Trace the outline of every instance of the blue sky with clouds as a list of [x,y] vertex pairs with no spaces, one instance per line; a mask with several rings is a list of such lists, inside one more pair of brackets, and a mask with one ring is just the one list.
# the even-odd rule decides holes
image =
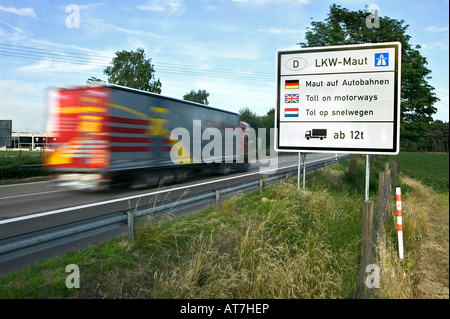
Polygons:
[[[305,41],[305,31],[312,21],[323,21],[327,16],[333,1],[293,0],[188,0],[78,1],[74,0],[62,1],[35,0],[29,1],[0,0],[0,119],[13,119],[13,131],[45,132],[47,95],[46,88],[84,85],[90,76],[106,79],[103,71],[117,51],[144,48],[147,58],[151,58],[156,70],[156,77],[162,81],[162,94],[180,99],[191,90],[201,89],[210,92],[209,105],[237,112],[246,106],[262,116],[276,104],[276,51],[282,49],[296,49],[297,43]],[[421,54],[427,58],[432,78],[430,82],[441,101],[436,104],[438,111],[434,119],[449,121],[449,0],[375,1],[381,16],[404,20],[409,27],[407,33],[412,37],[409,43],[422,45]],[[351,11],[364,10],[367,2],[356,0],[335,2]],[[79,28],[69,28],[66,21],[75,22],[71,17],[70,3],[79,7]]]

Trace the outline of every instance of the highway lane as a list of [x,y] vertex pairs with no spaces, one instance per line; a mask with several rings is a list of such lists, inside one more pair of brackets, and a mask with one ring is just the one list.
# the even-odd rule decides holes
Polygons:
[[[49,180],[5,185],[0,185],[0,242],[13,242],[19,238],[28,238],[29,234],[34,231],[48,229],[52,227],[103,215],[136,207],[141,207],[158,202],[182,198],[185,193],[194,194],[209,192],[261,178],[264,174],[260,172],[266,165],[253,164],[249,172],[243,173],[236,173],[225,176],[202,174],[195,176],[184,183],[175,184],[162,188],[138,190],[130,190],[123,187],[119,187],[106,192],[93,193],[51,188]],[[28,252],[24,254],[20,252],[9,257],[3,258],[0,262],[0,275],[4,273],[65,252],[86,247],[94,243],[99,243],[124,234],[127,230],[125,225],[65,242],[56,242],[48,246],[29,248]],[[278,158],[277,173],[291,172],[294,177],[297,173],[298,155]],[[307,166],[324,158],[335,159],[334,154],[307,154]],[[176,212],[175,215],[194,212],[204,207],[207,203],[197,204],[193,206]],[[14,237],[21,234],[25,236]]]
[[[264,164],[253,164],[247,173],[235,173],[225,176],[202,174],[194,176],[184,183],[169,185],[162,188],[135,190],[131,190],[124,187],[116,187],[111,190],[102,192],[83,192],[50,187],[51,181],[42,181],[4,185],[0,185],[0,239],[18,234],[75,221],[112,212],[151,204],[155,201],[165,200],[182,197],[184,192],[194,193],[226,187],[261,177],[260,170],[270,167]],[[287,157],[279,157],[277,170],[296,170],[298,158],[296,155]],[[335,154],[307,154],[307,164],[323,158],[333,158]],[[29,222],[23,222],[24,216],[39,216],[39,222],[35,219]],[[156,195],[156,191],[163,191]]]

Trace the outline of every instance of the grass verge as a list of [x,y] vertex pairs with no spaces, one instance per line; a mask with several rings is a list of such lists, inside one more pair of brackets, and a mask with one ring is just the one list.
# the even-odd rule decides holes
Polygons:
[[45,168],[27,168],[26,165],[31,165],[42,164],[45,155],[43,152],[27,151],[0,151],[0,181],[7,181],[39,176],[47,176],[48,174]]
[[[231,298],[236,299],[251,298],[348,299],[353,298],[359,274],[362,200],[364,196],[345,178],[346,162],[307,176],[307,191],[298,191],[296,179],[286,180],[266,188],[261,196],[258,191],[244,196],[236,196],[222,203],[219,213],[212,206],[200,212],[172,220],[158,221],[151,218],[138,224],[133,244],[122,238],[64,255],[0,277],[0,298]],[[444,205],[441,201],[433,201],[431,189],[407,177],[401,177],[402,186],[408,190],[404,197],[405,261],[399,261],[396,250],[395,205],[389,220],[383,244],[378,248],[380,259],[376,261],[382,270],[381,287],[374,292],[374,298],[411,298],[419,295],[420,274],[416,271],[420,245],[426,235],[427,214]],[[66,288],[66,267],[70,264],[77,264],[80,270],[80,289]],[[447,221],[447,248],[448,244],[448,225]],[[448,285],[448,266],[447,262],[447,289]]]

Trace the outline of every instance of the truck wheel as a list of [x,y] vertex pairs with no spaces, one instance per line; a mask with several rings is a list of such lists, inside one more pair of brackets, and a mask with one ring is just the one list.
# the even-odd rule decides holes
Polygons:
[[175,176],[174,172],[166,171],[165,171],[161,174],[160,185],[167,185],[173,183]]
[[231,170],[231,166],[226,164],[225,164],[218,166],[218,173],[221,175],[226,175],[230,174]]
[[145,174],[136,174],[132,177],[134,178],[129,182],[128,186],[129,188],[134,190],[143,189],[147,187],[147,179]]
[[237,170],[240,172],[247,172],[249,170],[250,164],[248,163],[240,163],[242,164],[237,164]]
[[181,182],[187,179],[188,175],[188,171],[183,169],[181,171],[181,169],[176,172],[176,174],[175,181],[177,182]]
[[156,172],[150,172],[146,174],[147,186],[148,187],[153,187],[158,185],[160,178],[159,174]]

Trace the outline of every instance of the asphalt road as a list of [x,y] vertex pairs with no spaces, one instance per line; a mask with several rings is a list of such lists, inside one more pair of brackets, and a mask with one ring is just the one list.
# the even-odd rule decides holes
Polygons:
[[[83,192],[51,187],[51,180],[0,185],[0,239],[11,235],[10,231],[5,230],[1,222],[10,219],[18,220],[28,215],[42,215],[40,223],[43,228],[47,226],[45,214],[52,211],[48,218],[53,223],[57,223],[56,218],[62,223],[74,221],[115,211],[127,209],[151,203],[158,196],[152,193],[162,188],[132,190],[120,186],[107,191],[97,192]],[[253,164],[247,173],[235,173],[225,176],[221,176],[210,174],[200,174],[189,178],[187,182],[165,186],[163,190],[172,190],[169,192],[158,194],[161,199],[166,196],[178,196],[188,190],[190,194],[210,189],[215,189],[237,184],[260,177],[260,171],[271,168],[266,164]],[[287,157],[279,157],[277,171],[290,170],[296,170],[298,158],[296,155]],[[334,158],[335,154],[307,154],[307,164],[325,158]]]
[[[273,168],[266,164],[253,164],[248,172],[242,173],[232,173],[226,176],[219,176],[215,174],[201,174],[193,176],[186,182],[153,189],[133,190],[123,187],[117,187],[107,191],[97,192],[83,192],[51,187],[52,181],[48,180],[0,185],[0,240],[6,238],[77,221],[110,213],[152,204],[156,202],[180,198],[186,193],[193,194],[220,189],[258,179],[273,172]],[[286,157],[279,157],[276,173],[292,171],[292,175],[296,176],[297,172],[298,155]],[[84,240],[69,247],[60,247],[60,251],[82,247],[90,243],[110,238],[118,234],[117,230],[103,236]],[[21,261],[13,261],[8,265],[0,265],[3,270],[15,268],[20,264],[32,262],[44,258],[46,253],[40,252],[33,256],[28,256]],[[307,166],[317,161],[325,158],[334,159],[336,154],[307,154]],[[187,212],[191,212],[202,207],[193,205]],[[49,251],[47,256],[54,255],[56,251]]]

